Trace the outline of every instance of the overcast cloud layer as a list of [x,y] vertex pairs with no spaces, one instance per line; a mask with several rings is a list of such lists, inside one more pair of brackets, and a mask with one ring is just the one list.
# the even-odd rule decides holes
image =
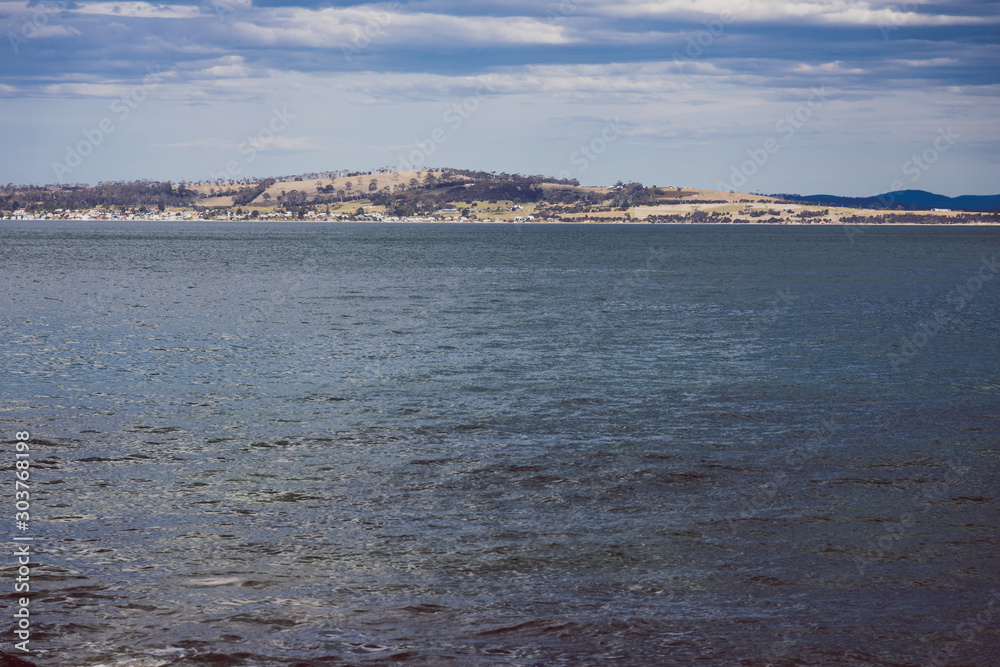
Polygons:
[[395,3],[217,0],[201,2],[0,2],[0,117],[4,131],[1,182],[62,183],[141,178],[187,180],[290,174],[347,168],[446,166],[576,177],[586,185],[636,179],[646,184],[733,188],[746,191],[868,195],[907,187],[952,195],[1000,193],[1000,2],[805,0],[555,0],[548,2],[469,0],[417,0]]

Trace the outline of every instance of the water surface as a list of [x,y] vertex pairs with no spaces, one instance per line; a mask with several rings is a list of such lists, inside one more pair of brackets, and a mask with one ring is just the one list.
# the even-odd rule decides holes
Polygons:
[[[980,665],[1000,663],[1000,541],[997,530],[1000,417],[1000,278],[989,262],[1000,250],[1000,232],[993,228],[874,228],[850,238],[841,227],[548,225],[415,225],[33,222],[0,226],[2,419],[8,443],[20,429],[32,432],[34,566],[32,659],[40,665],[626,665],[683,664]],[[967,289],[959,310],[955,285]]]

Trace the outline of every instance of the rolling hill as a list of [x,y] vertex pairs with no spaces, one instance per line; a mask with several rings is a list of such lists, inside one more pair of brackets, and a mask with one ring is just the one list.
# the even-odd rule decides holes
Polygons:
[[937,209],[948,209],[954,211],[979,212],[990,212],[1000,210],[1000,195],[968,195],[956,197],[950,197],[921,190],[901,190],[870,197],[857,198],[822,194],[805,196],[790,194],[774,195],[789,201],[804,202],[821,205],[878,209],[924,210]]

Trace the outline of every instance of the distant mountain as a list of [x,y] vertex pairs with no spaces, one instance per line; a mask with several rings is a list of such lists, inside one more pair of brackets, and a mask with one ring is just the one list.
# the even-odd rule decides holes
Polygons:
[[954,197],[944,196],[921,190],[902,190],[871,197],[845,197],[830,195],[817,195],[803,196],[795,194],[787,194],[773,195],[787,200],[834,206],[855,207],[870,209],[928,210],[937,208],[973,212],[987,212],[1000,210],[1000,194],[983,196],[969,195]]

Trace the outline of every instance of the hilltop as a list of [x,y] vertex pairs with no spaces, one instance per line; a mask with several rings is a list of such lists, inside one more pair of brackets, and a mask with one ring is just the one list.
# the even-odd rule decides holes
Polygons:
[[899,190],[869,197],[848,197],[829,195],[814,195],[804,196],[788,194],[775,196],[794,201],[818,204],[873,209],[920,210],[945,209],[952,211],[979,212],[1000,212],[1000,195],[948,197],[921,190]]
[[940,224],[1000,222],[996,213],[972,215],[951,211],[914,211],[832,201],[814,201],[794,195],[761,195],[673,186],[648,186],[635,182],[620,182],[607,186],[581,186],[577,180],[458,169],[434,169],[403,171],[382,169],[371,172],[327,172],[270,178],[171,183],[150,181],[117,182],[82,185],[13,186],[0,187],[0,216],[4,219],[35,218],[88,219],[239,219],[529,222],[758,223],[808,224]]

